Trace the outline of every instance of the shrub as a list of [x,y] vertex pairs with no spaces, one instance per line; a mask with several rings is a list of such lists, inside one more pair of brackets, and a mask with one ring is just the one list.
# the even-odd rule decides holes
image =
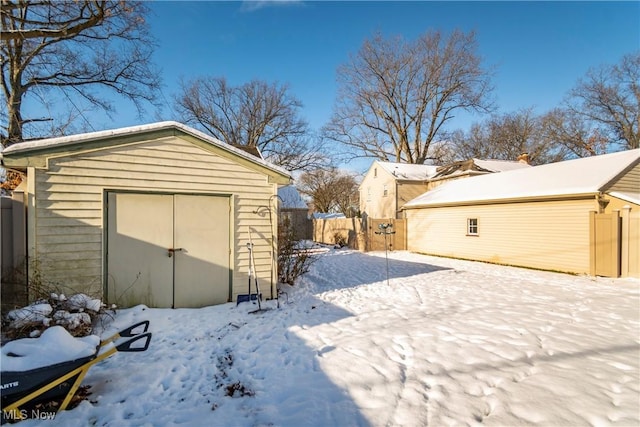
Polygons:
[[347,246],[348,244],[347,240],[344,235],[340,232],[336,231],[333,236],[334,242],[335,245],[341,248]]
[[72,293],[75,292],[67,288],[68,298],[63,291],[63,286],[45,282],[41,276],[39,270],[36,265],[28,285],[28,292],[33,302],[23,307],[10,310],[2,318],[2,341],[30,337],[37,337],[48,327],[58,325],[63,327],[73,336],[79,337],[90,335],[93,331],[93,326],[97,320],[101,319],[101,315],[106,313],[104,305],[100,299],[89,296],[83,293]]
[[294,285],[296,280],[301,276],[309,271],[309,269],[315,258],[309,250],[305,248],[303,242],[295,240],[295,233],[288,218],[284,218],[279,224],[278,231],[278,282]]

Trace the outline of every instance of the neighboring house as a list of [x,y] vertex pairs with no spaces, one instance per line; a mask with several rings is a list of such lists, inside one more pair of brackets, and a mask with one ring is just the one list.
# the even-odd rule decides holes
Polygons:
[[360,211],[370,218],[386,219],[403,218],[400,210],[404,204],[427,191],[451,180],[491,173],[530,167],[523,154],[521,161],[486,160],[476,159],[454,162],[444,166],[422,165],[373,161],[360,186]]
[[308,206],[294,185],[289,185],[278,188],[279,208],[278,214],[280,223],[286,220],[292,228],[295,240],[300,240],[311,239],[313,232],[313,224],[310,218],[309,210]]
[[424,194],[404,205],[407,223],[408,250],[422,253],[573,273],[612,276],[640,276],[640,149],[537,166],[449,182]]
[[370,167],[359,187],[360,195],[360,211],[364,217],[386,219],[392,219],[399,218],[400,209],[405,203],[426,191],[428,179],[437,172],[437,166],[396,163],[379,161],[374,161]]
[[261,206],[270,206],[279,186],[291,183],[289,172],[196,130],[176,122],[162,122],[153,124],[15,144],[3,151],[3,162],[8,167],[26,172],[25,197],[27,216],[27,250],[30,279],[59,284],[64,292],[83,292],[101,296],[105,302],[128,306],[142,303],[152,307],[201,307],[235,300],[239,293],[246,293],[249,258],[247,247],[250,230],[255,248],[256,271],[265,293],[272,279],[272,237],[277,234],[277,223],[256,210]]

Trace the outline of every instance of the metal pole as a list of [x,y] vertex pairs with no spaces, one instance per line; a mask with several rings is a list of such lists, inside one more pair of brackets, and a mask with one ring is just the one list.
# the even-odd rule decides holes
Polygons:
[[388,253],[388,249],[387,236],[391,234],[395,234],[395,231],[388,230],[394,226],[390,223],[383,223],[379,225],[380,232],[375,232],[375,234],[381,234],[384,236],[385,248],[386,268],[387,280],[387,284],[389,287],[389,270]]

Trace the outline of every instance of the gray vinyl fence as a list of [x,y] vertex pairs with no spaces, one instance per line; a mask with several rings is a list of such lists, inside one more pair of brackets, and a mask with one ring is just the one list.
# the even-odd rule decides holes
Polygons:
[[23,191],[14,191],[13,197],[0,197],[0,287],[1,293],[0,297],[3,313],[16,307],[21,307],[27,304],[26,265],[26,215]]

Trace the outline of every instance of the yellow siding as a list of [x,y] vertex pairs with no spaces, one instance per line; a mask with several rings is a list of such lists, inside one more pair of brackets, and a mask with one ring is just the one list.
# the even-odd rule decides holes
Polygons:
[[[372,218],[395,218],[396,214],[396,184],[395,177],[384,170],[384,168],[374,163],[374,165],[364,179],[360,187],[361,191],[360,196],[360,208],[362,213]],[[385,184],[387,189],[387,195],[385,196],[384,192]],[[377,167],[377,176],[374,172]]]
[[408,182],[399,182],[398,185],[398,195],[397,199],[398,203],[398,209],[411,200],[421,195],[427,191],[427,184],[423,182],[418,182],[414,183]]
[[[537,202],[413,209],[407,211],[408,250],[417,252],[505,264],[575,273],[589,273],[589,211],[598,209],[594,199],[582,200]],[[467,218],[478,218],[478,236],[467,236]]]
[[626,236],[623,237],[623,266],[625,267],[623,271],[623,276],[627,276],[640,278],[640,211],[637,210],[625,212],[623,219],[627,223],[623,226],[623,230],[626,230]]
[[248,265],[248,228],[252,226],[257,270],[263,293],[268,296],[271,279],[271,228],[268,215],[260,216],[252,212],[269,204],[269,198],[275,191],[274,184],[269,184],[266,176],[200,148],[180,138],[172,137],[49,159],[47,170],[37,169],[35,176],[35,192],[37,201],[30,228],[34,234],[29,241],[37,254],[33,260],[43,278],[84,292],[101,293],[103,288],[103,259],[104,190],[121,190],[145,192],[196,193],[233,195],[232,232],[232,242],[233,294],[246,293]]
[[631,192],[638,193],[640,190],[640,164],[636,165],[619,179],[617,180],[611,188],[607,189],[607,191],[612,191]]

